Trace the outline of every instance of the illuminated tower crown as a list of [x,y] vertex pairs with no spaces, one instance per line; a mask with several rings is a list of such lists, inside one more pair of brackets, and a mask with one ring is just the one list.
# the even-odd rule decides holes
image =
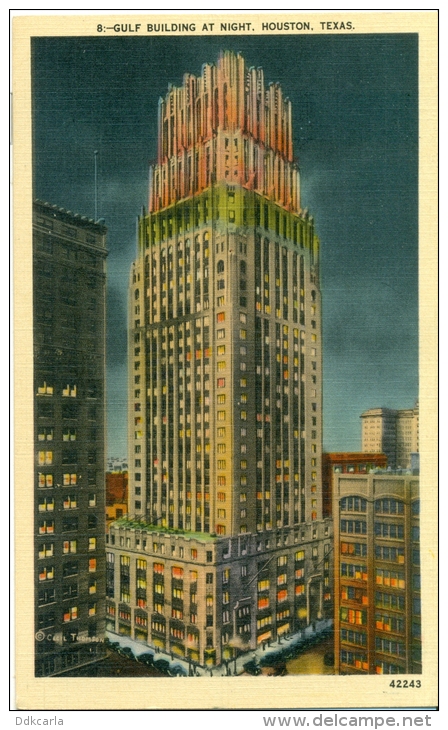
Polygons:
[[269,198],[285,209],[296,212],[300,211],[299,175],[293,158],[291,101],[283,95],[280,85],[272,83],[265,89],[263,69],[247,68],[242,56],[226,51],[220,55],[217,65],[204,64],[201,78],[186,73],[182,88],[171,87],[165,98],[159,100],[159,143],[157,164],[153,167],[149,209],[153,212],[207,189],[212,183],[238,184]]

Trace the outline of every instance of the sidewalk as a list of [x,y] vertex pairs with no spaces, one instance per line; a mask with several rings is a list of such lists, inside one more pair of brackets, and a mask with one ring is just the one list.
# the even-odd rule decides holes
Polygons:
[[123,647],[129,647],[136,657],[147,652],[154,653],[154,660],[161,659],[167,659],[172,667],[179,666],[185,670],[187,676],[203,676],[232,676],[242,674],[244,670],[242,666],[253,659],[258,664],[262,658],[280,652],[296,647],[312,637],[320,634],[331,627],[333,623],[331,619],[315,621],[314,627],[310,625],[300,632],[271,641],[267,644],[261,645],[254,650],[243,653],[235,659],[228,660],[225,664],[215,667],[206,667],[199,665],[194,665],[187,660],[167,651],[161,649],[157,650],[151,646],[134,640],[129,637],[115,634],[111,632],[105,632],[110,642],[117,642]]

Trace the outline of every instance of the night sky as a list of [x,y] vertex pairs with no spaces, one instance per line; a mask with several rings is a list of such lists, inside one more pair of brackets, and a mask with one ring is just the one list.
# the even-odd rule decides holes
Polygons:
[[380,406],[410,408],[418,395],[418,256],[417,231],[418,99],[418,39],[416,34],[252,36],[100,38],[34,38],[32,44],[34,196],[80,214],[94,217],[94,150],[98,150],[99,192],[98,212],[108,226],[108,315],[107,338],[108,456],[127,456],[127,413],[127,289],[129,269],[136,250],[136,218],[148,198],[148,168],[156,155],[158,98],[165,95],[169,83],[181,85],[184,72],[200,74],[203,62],[215,62],[221,49],[240,50],[249,66],[263,66],[266,83],[277,80],[292,103],[295,152],[301,168],[302,205],[314,215],[321,244],[324,351],[324,450],[359,450],[361,429],[359,416],[364,409]]

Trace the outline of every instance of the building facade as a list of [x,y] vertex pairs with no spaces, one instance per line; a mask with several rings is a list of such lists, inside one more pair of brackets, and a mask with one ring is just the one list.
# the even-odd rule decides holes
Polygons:
[[107,471],[105,476],[106,482],[106,526],[108,527],[113,520],[118,519],[128,514],[128,472],[119,470],[121,471]]
[[375,469],[379,469],[387,467],[387,458],[385,454],[377,453],[351,452],[334,452],[330,453],[323,453],[322,458],[322,480],[323,502],[323,517],[331,517],[332,513],[334,484],[335,475],[342,474],[365,474]]
[[402,468],[407,469],[411,468],[411,454],[419,452],[419,408],[417,400],[414,408],[399,410],[384,408],[378,408],[370,409],[361,414],[362,424],[362,444],[361,451],[366,452],[381,452],[387,455],[388,465],[392,468]]
[[[109,560],[115,563],[114,593],[108,610],[115,612],[115,631],[120,613],[127,615],[133,632],[137,607],[145,613],[149,643],[161,640],[187,656],[189,636],[199,631],[195,652],[201,661],[219,662],[238,648],[251,647],[282,632],[291,632],[332,611],[329,567],[330,525],[322,519],[321,455],[322,435],[322,358],[319,247],[312,217],[300,208],[299,175],[293,156],[291,106],[277,83],[265,87],[262,69],[248,69],[242,56],[224,51],[215,65],[204,65],[201,77],[185,76],[182,88],[171,87],[159,107],[159,153],[151,174],[149,213],[143,211],[138,223],[138,252],[130,277],[129,406],[129,511],[135,521],[121,521],[110,529]],[[149,592],[140,607],[131,575],[136,560],[145,586],[160,585],[160,573],[184,584],[166,582],[165,602],[160,602],[160,590]],[[194,593],[206,616],[205,622],[189,609],[187,574],[198,574]],[[121,561],[129,561],[131,593],[116,590]],[[137,549],[137,530],[146,530]],[[228,590],[220,591],[229,572]],[[130,554],[119,550],[131,546]]]
[[335,666],[338,674],[421,674],[421,596],[420,591],[419,478],[409,475],[386,472],[361,475],[336,475],[334,492],[335,586]]
[[104,226],[38,200],[33,209],[34,341],[34,397],[35,465],[34,509],[35,521],[35,670],[37,676],[53,675],[91,661],[101,655],[105,626],[105,565],[104,402],[105,362],[105,286],[106,230]]

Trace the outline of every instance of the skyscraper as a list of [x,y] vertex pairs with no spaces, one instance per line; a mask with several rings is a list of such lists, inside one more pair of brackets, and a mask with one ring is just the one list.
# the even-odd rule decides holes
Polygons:
[[381,451],[387,455],[389,465],[393,468],[403,468],[407,469],[411,467],[411,454],[419,453],[419,405],[417,400],[413,408],[398,410],[383,408],[373,408],[361,413],[362,425],[362,452]]
[[240,55],[224,51],[215,65],[204,64],[201,77],[186,74],[181,88],[171,87],[159,104],[159,142],[157,163],[151,168],[149,212],[143,211],[138,222],[138,252],[131,272],[129,310],[129,511],[134,519],[115,522],[109,537],[109,628],[204,663],[216,663],[281,634],[290,633],[332,612],[330,559],[331,523],[322,519],[321,457],[322,445],[322,354],[319,244],[311,215],[301,209],[298,169],[293,157],[292,106],[277,83],[265,87],[262,69],[248,68]]
[[105,626],[105,563],[104,540],[105,523],[104,430],[105,334],[105,250],[106,229],[103,225],[47,203],[36,201],[33,208],[34,344],[34,397],[35,465],[34,505],[35,525],[35,664],[37,676],[53,675],[94,660],[101,655]]

